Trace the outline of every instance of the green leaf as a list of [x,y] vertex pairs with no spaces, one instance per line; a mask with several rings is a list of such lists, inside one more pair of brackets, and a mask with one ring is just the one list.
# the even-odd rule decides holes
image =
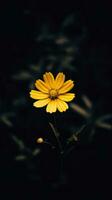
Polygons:
[[19,72],[19,73],[12,76],[13,79],[18,80],[28,80],[32,78],[32,75],[27,71],[23,71]]
[[15,160],[18,161],[23,161],[27,159],[27,156],[23,155],[19,155],[15,157]]
[[32,153],[33,156],[37,156],[40,152],[40,151],[41,150],[36,148]]
[[0,120],[5,124],[10,127],[14,126],[13,125],[13,124],[10,120],[9,118],[15,116],[15,113],[9,112],[11,113],[6,112],[8,113],[4,113],[0,116]]
[[12,138],[14,141],[18,146],[20,150],[26,149],[25,148],[25,146],[22,140],[18,139],[15,135],[12,135]]

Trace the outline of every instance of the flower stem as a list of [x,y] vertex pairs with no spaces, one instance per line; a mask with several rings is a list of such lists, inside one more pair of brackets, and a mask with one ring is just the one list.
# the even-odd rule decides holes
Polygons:
[[58,133],[54,126],[50,121],[49,124],[54,134],[59,148],[60,152],[60,154],[63,154],[63,149],[60,141],[58,137],[59,134]]

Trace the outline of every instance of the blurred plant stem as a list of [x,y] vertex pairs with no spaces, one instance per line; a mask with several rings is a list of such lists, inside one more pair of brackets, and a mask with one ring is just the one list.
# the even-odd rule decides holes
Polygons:
[[72,104],[70,105],[72,109],[78,113],[82,116],[87,119],[91,117],[91,113],[88,112],[83,108],[79,105],[74,103],[70,103]]
[[53,116],[54,126],[53,123],[49,122],[49,124],[54,134],[56,140],[57,146],[59,153],[59,179],[61,179],[63,175],[63,155],[64,153],[63,148],[61,142],[59,138],[60,135],[57,129],[56,121],[55,116],[54,114]]
[[54,134],[55,138],[57,142],[58,147],[60,154],[63,154],[63,149],[61,143],[59,139],[59,134],[57,130],[54,125],[50,122],[49,123],[49,124]]

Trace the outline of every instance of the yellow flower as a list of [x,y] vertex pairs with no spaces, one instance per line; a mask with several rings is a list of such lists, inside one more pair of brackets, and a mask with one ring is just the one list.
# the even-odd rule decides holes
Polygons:
[[35,81],[37,82],[35,83],[36,89],[40,90],[39,91],[35,90],[31,90],[30,93],[30,97],[38,101],[34,102],[33,106],[37,107],[37,108],[46,106],[47,104],[46,111],[47,112],[52,113],[57,111],[58,110],[61,112],[65,111],[68,109],[68,105],[66,102],[72,101],[75,96],[75,94],[73,93],[68,93],[74,86],[74,84],[72,80],[65,81],[65,75],[62,73],[61,72],[57,74],[56,78],[54,78],[53,74],[50,72],[46,72],[43,76],[43,81],[39,79]]

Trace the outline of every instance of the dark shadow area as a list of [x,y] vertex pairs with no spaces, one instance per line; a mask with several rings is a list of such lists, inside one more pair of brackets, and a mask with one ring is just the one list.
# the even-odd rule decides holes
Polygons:
[[[111,54],[112,32],[111,21],[112,17],[111,8],[111,3],[105,2],[92,3],[88,1],[81,3],[77,2],[73,5],[49,5],[43,7],[36,2],[32,1],[26,4],[22,2],[10,3],[2,6],[1,15],[1,57],[0,80],[0,145],[1,149],[0,176],[0,183],[3,192],[2,199],[6,199],[7,194],[11,198],[31,199],[35,198],[44,199],[55,199],[62,198],[90,200],[101,199],[109,199],[111,183],[111,172],[112,130],[112,108],[111,104],[112,100],[111,93],[112,88],[111,73],[112,58]],[[66,113],[55,113],[57,127],[60,133],[60,139],[65,151],[69,147],[74,148],[63,159],[62,174],[60,171],[60,165],[59,152],[51,147],[47,142],[55,144],[55,140],[49,122],[54,122],[51,114],[46,113],[45,108],[37,109],[32,106],[34,101],[29,96],[29,91],[34,88],[34,84],[35,80],[40,79],[46,71],[50,71],[55,75],[59,72],[65,73],[67,79],[72,79],[75,83],[74,92],[76,93],[76,97],[74,101],[76,107],[73,107],[71,103]],[[46,140],[46,144],[37,144],[36,140],[41,137]],[[78,135],[75,140],[73,136],[83,126],[85,127]]]

